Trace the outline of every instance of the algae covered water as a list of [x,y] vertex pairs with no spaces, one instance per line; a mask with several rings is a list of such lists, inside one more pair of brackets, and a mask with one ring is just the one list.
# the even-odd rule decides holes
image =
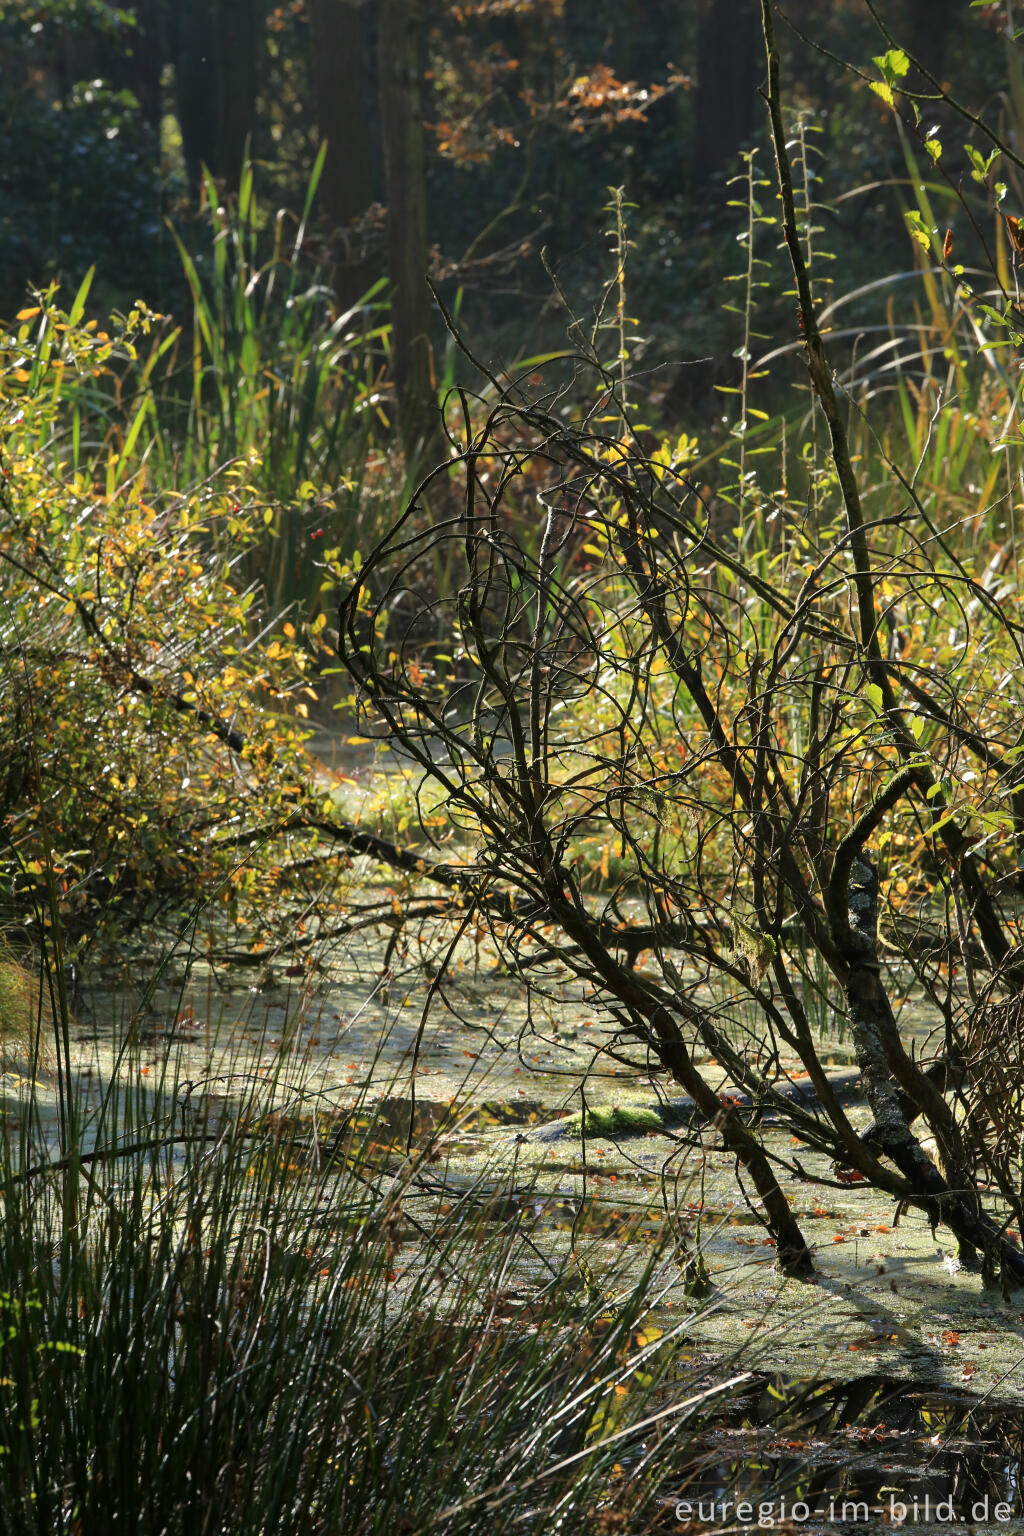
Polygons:
[[[699,1455],[677,1479],[667,1465],[663,1529],[887,1527],[895,1523],[1005,1529],[1020,1518],[1021,1405],[1024,1400],[1024,1295],[987,1290],[919,1212],[900,1214],[885,1195],[838,1179],[823,1158],[802,1150],[804,1177],[790,1178],[785,1191],[815,1251],[816,1281],[809,1285],[778,1275],[771,1243],[730,1159],[718,1153],[672,1087],[623,1050],[593,1002],[570,988],[538,999],[504,973],[486,944],[468,938],[439,990],[429,932],[419,953],[390,954],[372,931],[347,939],[312,966],[276,959],[241,970],[172,962],[143,994],[113,973],[78,997],[71,1035],[73,1084],[88,1125],[131,1104],[131,1117],[158,1109],[175,1132],[247,1121],[288,1128],[302,1178],[314,1169],[319,1197],[328,1201],[331,1161],[353,1134],[369,1140],[382,1179],[418,1163],[394,1233],[394,1297],[413,1286],[431,1260],[422,1238],[440,1214],[460,1210],[483,1231],[528,1230],[530,1239],[500,1278],[491,1328],[505,1327],[558,1275],[613,1319],[622,1294],[657,1259],[643,1347],[671,1351],[669,1376],[712,1386],[743,1366],[750,1384],[710,1403],[699,1417]],[[58,1108],[49,1076],[9,1057],[3,1087],[8,1126],[30,1113],[48,1155],[59,1154]],[[829,1061],[856,1126],[870,1120],[844,1041],[828,1041]],[[788,1134],[768,1124],[765,1143],[790,1153]]]

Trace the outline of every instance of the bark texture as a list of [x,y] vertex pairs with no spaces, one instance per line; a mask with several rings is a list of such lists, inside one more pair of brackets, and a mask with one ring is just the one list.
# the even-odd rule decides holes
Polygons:
[[428,264],[426,186],[418,39],[420,10],[415,0],[381,0],[379,49],[380,107],[387,189],[387,221],[392,333],[392,365],[398,401],[400,431],[408,457],[419,456],[421,467],[439,455],[440,435],[435,394],[430,328],[429,292],[426,283]]
[[345,309],[357,302],[371,285],[374,276],[353,248],[347,231],[372,202],[371,146],[369,124],[366,0],[310,0],[311,61],[317,133],[328,144],[319,194],[332,230],[333,284],[340,305]]

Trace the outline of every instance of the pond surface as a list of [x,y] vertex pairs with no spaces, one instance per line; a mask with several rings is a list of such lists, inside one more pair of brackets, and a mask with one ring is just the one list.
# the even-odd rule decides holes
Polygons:
[[[957,1262],[955,1244],[914,1211],[898,1219],[890,1199],[857,1185],[836,1189],[789,1177],[783,1186],[814,1249],[818,1278],[811,1286],[779,1277],[770,1243],[737,1184],[732,1160],[695,1150],[689,1130],[649,1116],[678,1092],[641,1065],[612,1061],[605,1052],[612,1036],[592,1001],[570,982],[548,999],[533,997],[500,970],[484,942],[466,939],[443,992],[430,985],[441,940],[424,934],[383,973],[383,941],[371,932],[350,937],[312,970],[283,958],[228,977],[171,959],[155,985],[142,988],[123,977],[92,985],[76,1003],[71,1064],[83,1112],[95,1114],[114,1089],[120,1102],[165,1107],[172,1120],[272,1114],[288,1119],[324,1147],[344,1122],[371,1129],[385,1165],[430,1145],[430,1174],[421,1194],[424,1215],[472,1192],[477,1213],[496,1223],[527,1211],[535,1225],[538,1261],[508,1281],[526,1290],[569,1248],[584,1254],[588,1286],[614,1274],[607,1301],[658,1252],[671,1257],[660,1269],[654,1312],[684,1362],[711,1376],[741,1366],[759,1374],[757,1390],[724,1413],[704,1438],[705,1468],[677,1494],[697,1507],[742,1488],[765,1505],[798,1499],[826,1511],[819,1528],[838,1527],[843,1502],[868,1501],[872,1522],[894,1503],[907,1505],[907,1521],[942,1526],[935,1507],[952,1499],[956,1524],[1011,1529],[1003,1515],[985,1519],[980,1502],[1010,1506],[1017,1521],[1024,1398],[1024,1295],[989,1292]],[[0,1101],[9,1126],[32,1104],[49,1147],[57,1146],[55,1101],[45,1072],[33,1085],[24,1061],[7,1054]],[[703,1299],[687,1294],[685,1262],[699,1243],[712,1285]],[[851,1067],[850,1047],[838,1035],[823,1042],[823,1057],[838,1074]],[[412,1230],[395,1262],[399,1276],[422,1261]],[[802,1151],[807,1174],[833,1177],[824,1158]],[[848,1113],[858,1127],[870,1118],[854,1087]],[[788,1156],[789,1134],[769,1126],[765,1138]],[[911,1034],[924,1035],[929,1021],[910,1012]],[[716,1089],[732,1086],[709,1066]]]
[[[938,1394],[881,1376],[865,1375],[848,1382],[794,1381],[766,1376],[723,1408],[719,1423],[699,1438],[704,1463],[678,1487],[673,1515],[680,1529],[747,1523],[765,1529],[792,1521],[791,1528],[807,1532],[889,1530],[901,1524],[945,1531],[959,1527],[1018,1531],[1022,1528],[1021,1477],[1024,1470],[1024,1421],[1013,1407],[989,1406],[970,1395]],[[751,1503],[751,1512],[737,1522],[737,1507]]]
[[[1024,1401],[1024,1296],[1000,1297],[959,1266],[954,1243],[914,1211],[898,1220],[889,1198],[857,1185],[831,1190],[790,1177],[783,1184],[816,1255],[819,1279],[812,1287],[777,1275],[770,1243],[739,1190],[731,1160],[687,1146],[688,1130],[652,1127],[649,1112],[676,1092],[663,1079],[606,1058],[607,1030],[586,999],[567,986],[563,998],[538,1003],[470,944],[448,992],[430,997],[427,966],[411,964],[381,984],[381,944],[367,934],[345,943],[324,975],[288,975],[285,965],[226,990],[199,966],[187,978],[169,969],[145,998],[125,988],[91,991],[78,1003],[71,1059],[83,1105],[97,1106],[113,1081],[120,1092],[216,1114],[272,1110],[319,1123],[321,1135],[352,1109],[377,1120],[376,1137],[395,1159],[432,1138],[436,1172],[453,1192],[481,1181],[517,1191],[535,1209],[552,1211],[547,1240],[557,1252],[580,1233],[581,1211],[593,1236],[595,1269],[623,1255],[615,1230],[644,1226],[654,1240],[672,1228],[677,1239],[700,1244],[715,1286],[706,1304],[696,1306],[679,1285],[663,1301],[693,1314],[688,1333],[708,1361],[729,1356],[741,1341],[746,1365],[793,1373],[893,1378],[1013,1402]],[[12,1070],[5,1080],[8,1114],[24,1099],[27,1079]],[[833,1178],[823,1157],[801,1151],[807,1174]],[[52,1092],[43,1084],[34,1096],[40,1113],[54,1117]],[[768,1127],[765,1138],[788,1156],[789,1135]],[[868,1124],[868,1110],[854,1098],[849,1110],[854,1125]],[[830,1059],[838,1072],[849,1066],[849,1053],[836,1044]],[[586,1136],[578,1112],[588,1108]],[[639,1267],[644,1243],[634,1239]]]

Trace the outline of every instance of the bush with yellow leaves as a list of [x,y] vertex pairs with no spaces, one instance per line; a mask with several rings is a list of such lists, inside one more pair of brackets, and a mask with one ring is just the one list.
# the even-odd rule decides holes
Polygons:
[[259,463],[252,457],[229,463],[194,485],[170,486],[152,474],[135,432],[123,429],[112,406],[154,319],[141,305],[105,332],[83,319],[84,291],[65,312],[52,291],[22,311],[0,340],[0,813],[0,914],[6,923],[32,929],[58,922],[71,941],[165,918],[174,930],[184,913],[207,909],[254,921],[280,889],[283,867],[311,844],[300,812],[313,795],[305,750],[309,660],[323,616],[302,633],[266,613],[260,588],[238,577],[275,516],[257,489]]

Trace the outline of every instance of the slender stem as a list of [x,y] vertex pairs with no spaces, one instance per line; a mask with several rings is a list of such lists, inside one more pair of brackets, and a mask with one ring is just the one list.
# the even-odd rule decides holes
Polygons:
[[832,455],[844,504],[854,564],[854,580],[859,613],[861,638],[872,680],[881,688],[887,704],[894,704],[891,686],[880,650],[873,580],[864,526],[865,521],[849,443],[817,319],[808,267],[800,240],[792,174],[781,105],[778,50],[775,36],[772,0],[760,0],[768,65],[768,85],[766,94],[783,216],[783,232],[795,280],[806,359],[812,386],[821,403],[829,431]]
[[879,643],[879,620],[874,591],[875,579],[868,546],[862,505],[847,432],[818,323],[805,254],[800,242],[790,160],[782,114],[779,59],[774,27],[773,0],[760,0],[768,66],[767,100],[783,217],[783,230],[795,281],[808,370],[829,429],[831,452],[843,502],[854,569],[853,575],[859,619],[860,643],[868,678],[880,691],[884,715],[892,732],[897,752],[905,765],[914,764],[917,786],[935,799],[935,817],[943,843],[960,872],[987,951],[994,964],[1003,963],[1010,949],[993,897],[980,876],[964,833],[948,814],[948,802],[928,764],[922,760],[898,704],[894,680]]

